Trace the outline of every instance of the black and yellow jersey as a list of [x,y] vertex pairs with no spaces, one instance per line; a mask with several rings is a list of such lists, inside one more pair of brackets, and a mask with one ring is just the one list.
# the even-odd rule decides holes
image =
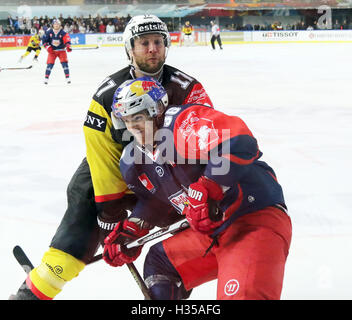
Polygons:
[[39,36],[35,35],[31,37],[28,43],[28,47],[36,49],[40,47],[41,40]]
[[182,29],[182,32],[186,35],[191,35],[193,31],[193,26],[190,24],[187,25],[185,24]]
[[[95,201],[99,203],[118,199],[131,192],[123,179],[119,167],[119,163],[125,142],[121,141],[121,134],[117,134],[112,124],[111,113],[111,107],[115,91],[124,81],[134,78],[133,68],[129,66],[109,76],[101,83],[93,97],[84,123],[84,131],[87,153],[87,159],[91,173],[95,196]],[[202,85],[197,80],[175,68],[164,64],[162,75],[159,80],[167,91],[169,98],[169,105],[176,104],[198,103],[212,105],[211,101]]]

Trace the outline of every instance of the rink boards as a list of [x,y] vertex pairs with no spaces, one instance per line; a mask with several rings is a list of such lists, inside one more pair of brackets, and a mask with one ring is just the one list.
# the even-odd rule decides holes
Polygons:
[[[221,39],[224,44],[268,43],[317,43],[352,42],[352,30],[294,30],[285,30],[281,31],[225,31],[221,32]],[[83,34],[78,33],[74,34],[70,34],[72,46],[85,46],[96,45],[98,44],[102,46],[123,46],[123,38],[122,33],[106,34]],[[11,35],[0,36],[0,49],[8,49],[25,48],[28,44],[30,35],[21,35],[19,36]],[[180,36],[180,32],[171,32],[170,34],[172,43],[175,44],[179,43]],[[205,31],[207,42],[210,42],[211,33]]]

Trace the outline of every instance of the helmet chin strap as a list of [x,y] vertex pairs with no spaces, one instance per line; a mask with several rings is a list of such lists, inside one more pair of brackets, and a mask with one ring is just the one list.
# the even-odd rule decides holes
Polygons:
[[144,75],[153,77],[157,75],[162,71],[164,64],[163,64],[159,70],[153,73],[149,73],[145,71],[144,71],[138,67],[135,67],[134,65],[135,70],[139,71],[140,72]]

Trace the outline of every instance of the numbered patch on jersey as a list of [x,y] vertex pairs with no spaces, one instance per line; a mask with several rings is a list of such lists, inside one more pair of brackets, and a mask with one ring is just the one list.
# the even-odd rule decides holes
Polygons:
[[107,118],[102,117],[90,111],[88,111],[85,122],[84,121],[84,126],[103,132],[105,132],[107,122]]

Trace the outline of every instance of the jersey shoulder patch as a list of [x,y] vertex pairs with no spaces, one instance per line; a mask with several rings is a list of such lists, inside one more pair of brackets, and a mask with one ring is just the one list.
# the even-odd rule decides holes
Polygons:
[[107,118],[101,116],[97,114],[90,111],[88,111],[84,124],[84,126],[86,126],[92,129],[99,130],[97,131],[105,132],[106,127],[107,123]]

